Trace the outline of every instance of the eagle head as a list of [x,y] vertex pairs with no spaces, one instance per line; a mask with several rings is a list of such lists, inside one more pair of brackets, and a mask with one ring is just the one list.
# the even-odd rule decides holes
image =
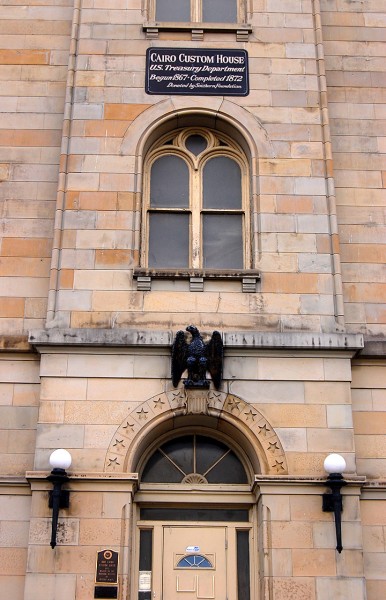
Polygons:
[[188,331],[194,337],[198,336],[199,335],[199,331],[198,330],[195,326],[191,325],[187,327],[186,326],[186,331]]

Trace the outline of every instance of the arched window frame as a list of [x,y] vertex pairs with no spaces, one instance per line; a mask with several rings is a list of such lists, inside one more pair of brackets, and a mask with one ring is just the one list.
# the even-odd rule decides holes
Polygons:
[[[206,212],[212,212],[203,208],[202,202],[203,194],[203,171],[206,163],[212,158],[218,156],[227,156],[239,165],[241,177],[241,208],[237,211],[225,210],[226,214],[239,213],[242,219],[242,242],[243,264],[239,269],[251,269],[251,237],[249,165],[246,156],[238,144],[225,134],[202,128],[186,128],[162,136],[153,146],[148,153],[144,165],[144,184],[143,188],[144,196],[142,219],[141,250],[141,266],[149,268],[149,213],[166,210],[150,207],[150,179],[152,166],[156,160],[163,156],[172,155],[180,157],[185,163],[189,170],[189,185],[190,195],[189,210],[183,209],[170,209],[171,212],[188,212],[192,215],[190,227],[189,252],[189,269],[205,269],[203,262],[202,215]],[[196,156],[186,148],[185,143],[191,135],[199,135],[205,138],[207,142],[207,148]]]
[[[142,485],[155,486],[182,485],[210,486],[212,487],[228,485],[234,487],[248,485],[251,480],[251,469],[247,459],[231,441],[221,436],[214,436],[200,430],[193,431],[189,430],[170,436],[163,436],[150,445],[148,451],[142,458],[137,468],[140,474],[139,479]],[[196,455],[207,443],[219,444],[219,454],[206,464],[205,470],[201,472],[198,460],[196,464]],[[184,461],[188,455],[192,463],[193,471],[186,470],[179,462],[170,452],[167,447],[170,442],[187,443],[180,456],[184,455]],[[222,462],[233,469],[234,480],[226,485],[224,480],[217,483],[210,483],[211,475]],[[157,467],[155,468],[153,460],[157,455],[165,465],[171,464],[173,473],[178,478],[174,482],[170,481],[159,466],[159,458],[157,458]],[[237,483],[236,479],[245,479],[245,481]],[[150,480],[148,469],[150,465]],[[232,458],[230,464],[228,458]]]
[[[193,554],[189,553],[191,554],[187,554],[181,558],[179,558],[178,562],[175,568],[180,569],[212,569],[215,567],[209,559],[209,558],[204,555],[200,554]],[[193,559],[191,564],[189,564],[189,559]],[[195,559],[196,559],[201,560],[197,564]],[[184,560],[186,563],[188,564],[184,564]]]

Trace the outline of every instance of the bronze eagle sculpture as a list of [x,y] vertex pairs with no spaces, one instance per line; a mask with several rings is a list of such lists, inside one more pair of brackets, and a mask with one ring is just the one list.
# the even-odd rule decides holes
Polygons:
[[187,368],[188,376],[184,381],[185,388],[196,388],[205,389],[209,388],[210,382],[206,377],[207,371],[209,371],[215,388],[217,389],[221,386],[223,365],[223,344],[221,336],[218,331],[214,331],[209,342],[205,343],[197,328],[192,325],[185,328],[192,336],[190,343],[187,343],[185,339],[185,332],[181,330],[177,332],[172,348],[172,366],[171,364],[173,386],[177,387],[183,373]]

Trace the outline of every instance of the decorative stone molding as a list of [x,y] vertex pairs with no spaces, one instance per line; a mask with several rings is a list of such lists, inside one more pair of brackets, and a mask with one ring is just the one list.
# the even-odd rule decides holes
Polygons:
[[130,462],[134,447],[138,443],[138,439],[171,419],[199,415],[220,419],[232,424],[242,431],[247,431],[252,442],[262,468],[265,475],[284,475],[288,473],[287,463],[285,453],[279,438],[274,429],[264,416],[252,405],[232,394],[210,390],[186,390],[182,387],[178,389],[156,395],[143,402],[132,411],[116,431],[110,443],[106,456],[104,468],[105,472],[125,472]]

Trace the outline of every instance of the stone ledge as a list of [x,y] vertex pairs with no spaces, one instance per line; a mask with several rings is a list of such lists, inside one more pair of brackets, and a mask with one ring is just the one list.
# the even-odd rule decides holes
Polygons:
[[[138,473],[124,473],[90,472],[74,472],[68,471],[68,475],[71,481],[138,481]],[[25,480],[46,480],[50,473],[50,471],[27,471]]]
[[143,25],[143,30],[145,31],[147,39],[159,39],[159,32],[170,31],[184,31],[191,32],[192,41],[202,41],[204,38],[204,32],[215,33],[234,32],[236,35],[236,40],[239,42],[247,42],[252,31],[252,27],[250,24],[240,23],[218,23],[196,22],[148,22]]
[[149,277],[157,279],[189,279],[192,277],[198,277],[206,279],[221,280],[239,280],[245,277],[252,277],[258,279],[262,278],[260,271],[250,269],[244,270],[203,269],[161,269],[135,268],[133,272],[133,277],[137,278],[141,276],[145,277]]
[[189,22],[170,22],[152,21],[144,24],[143,27],[144,30],[156,28],[162,30],[192,30],[201,29],[205,31],[233,31],[244,30],[248,32],[252,32],[252,25],[247,23],[236,23],[220,22],[216,23],[191,21]]
[[359,334],[329,333],[322,333],[286,332],[280,333],[258,332],[230,332],[224,334],[224,346],[231,347],[268,348],[268,349],[279,348],[288,349],[323,350],[327,349],[332,350],[346,350],[357,351],[363,348],[363,336]]
[[375,479],[367,478],[365,488],[370,490],[385,490],[386,492],[386,479]]
[[367,500],[386,501],[386,479],[375,480],[369,479],[362,488],[362,493],[361,500]]
[[[283,475],[281,476],[255,475],[254,484],[254,489],[258,494],[264,494],[283,495],[287,494],[294,495],[321,495],[323,492],[322,487],[329,488],[327,477],[315,477]],[[366,483],[366,477],[349,474],[343,474],[346,485],[342,490],[342,495],[350,495],[361,496],[361,490]]]
[[237,281],[241,282],[243,292],[255,293],[257,290],[257,284],[261,278],[260,272],[252,269],[245,270],[199,269],[153,269],[135,268],[133,272],[133,276],[137,281],[137,290],[142,291],[150,291],[152,287],[152,279],[181,280],[189,280],[190,284],[189,287],[190,291],[204,291],[204,284],[205,280],[214,280]]
[[364,343],[364,348],[360,352],[359,356],[362,357],[382,358],[386,357],[386,339],[377,339],[365,338]]
[[0,486],[6,485],[23,486],[28,485],[26,477],[22,476],[20,476],[4,475],[0,477]]
[[[33,346],[38,348],[42,346],[119,347],[161,347],[166,348],[172,345],[176,331],[139,330],[129,329],[85,329],[48,329],[31,331],[28,342]],[[357,352],[363,348],[364,343],[362,334],[289,332],[275,333],[251,332],[224,332],[222,333],[225,348],[303,350],[337,350]]]
[[[125,491],[130,493],[137,489],[138,481],[138,473],[117,473],[95,472],[71,472],[70,469],[67,473],[69,479],[66,483],[66,488],[70,491],[98,491],[118,492]],[[30,471],[26,473],[26,478],[30,485],[32,493],[36,491],[40,492],[52,489],[52,485],[47,478],[50,474],[50,471]]]
[[23,335],[0,335],[0,352],[30,352],[32,349],[29,343],[27,334]]
[[113,346],[136,347],[140,346],[159,347],[169,347],[173,342],[173,333],[169,331],[161,331],[149,330],[149,331],[129,329],[104,329],[81,328],[77,329],[53,329],[37,330],[30,332],[29,339],[30,344],[37,347],[46,345],[63,346]]
[[[306,485],[312,484],[319,485],[327,485],[327,475],[323,477],[288,475],[268,475],[266,474],[262,475],[256,474],[254,477],[254,482],[259,485],[262,484],[281,485],[285,484]],[[343,473],[344,479],[349,484],[360,485],[364,485],[368,482],[365,476],[356,475]]]
[[22,476],[9,476],[5,475],[0,477],[0,495],[29,496],[31,495],[31,489],[29,484],[26,478]]

